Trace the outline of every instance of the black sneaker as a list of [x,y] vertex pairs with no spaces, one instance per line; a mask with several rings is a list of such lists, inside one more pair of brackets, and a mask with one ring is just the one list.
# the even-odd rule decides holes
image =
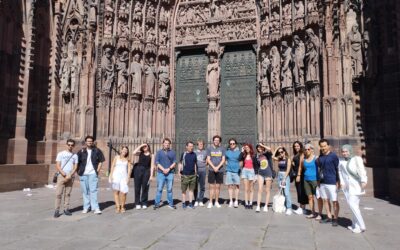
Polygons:
[[333,219],[332,222],[332,226],[337,227],[338,226],[338,222],[337,219]]
[[156,210],[160,207],[158,205],[154,205],[153,210]]
[[67,208],[65,211],[64,209],[64,214],[67,216],[71,216],[72,214]]
[[332,219],[327,217],[327,218],[321,220],[320,223],[323,224],[332,223]]
[[253,209],[253,205],[249,205],[249,209],[253,210],[251,209]]
[[60,210],[55,210],[54,217],[55,218],[57,218],[61,216],[60,212],[58,211]]

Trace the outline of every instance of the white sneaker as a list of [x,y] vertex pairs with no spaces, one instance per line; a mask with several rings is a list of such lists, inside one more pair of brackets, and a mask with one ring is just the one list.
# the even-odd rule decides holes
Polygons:
[[303,214],[303,209],[300,207],[298,208],[295,210],[294,209],[294,214],[295,212],[298,216],[299,215]]
[[204,203],[203,202],[199,202],[199,206],[202,207],[204,207]]
[[268,206],[264,206],[263,210],[264,212],[268,212]]
[[136,205],[136,209],[139,210],[141,209],[141,206],[140,205]]
[[354,229],[353,226],[348,226],[347,229],[349,230],[353,230]]
[[257,206],[255,211],[258,213],[260,212],[260,206]]
[[353,229],[352,228],[352,232],[358,234],[363,232],[366,231],[361,229],[357,227]]
[[232,199],[229,203],[228,207],[232,208],[233,207],[233,203]]
[[207,208],[210,209],[213,207],[213,206],[212,202],[209,202]]
[[284,214],[288,215],[292,215],[292,209],[286,209],[286,213]]
[[148,206],[144,205],[143,204],[142,209],[147,209],[147,207]]
[[102,214],[101,210],[99,209],[95,209],[94,214]]
[[199,205],[199,203],[197,201],[194,203],[194,207],[200,206]]
[[234,203],[234,208],[238,208],[239,204],[238,206],[238,201],[236,199]]
[[221,204],[220,206],[219,202],[215,202],[215,206],[218,208],[221,208]]
[[85,214],[87,214],[89,210],[90,209],[83,209],[82,213]]

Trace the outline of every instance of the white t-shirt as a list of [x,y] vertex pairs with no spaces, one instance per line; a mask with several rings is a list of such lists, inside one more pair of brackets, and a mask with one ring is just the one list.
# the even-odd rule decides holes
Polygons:
[[66,150],[63,151],[58,153],[56,158],[56,162],[60,162],[60,168],[67,174],[71,173],[71,172],[73,169],[73,165],[78,163],[78,159],[77,155],[70,152]]
[[86,167],[85,168],[84,175],[88,175],[95,174],[95,171],[93,165],[91,161],[91,157],[92,149],[87,149],[88,154],[87,159]]

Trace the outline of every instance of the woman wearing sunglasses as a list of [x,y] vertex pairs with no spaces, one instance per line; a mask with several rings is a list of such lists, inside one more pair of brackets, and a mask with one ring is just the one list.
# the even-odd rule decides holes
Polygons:
[[[229,141],[229,146],[227,151],[226,152],[226,159],[227,163],[226,168],[226,185],[228,185],[229,199],[230,197],[229,207],[233,207],[237,208],[238,206],[239,189],[240,181],[240,165],[239,158],[241,154],[240,150],[237,146],[237,141],[233,138],[232,137]],[[233,195],[235,195],[235,201],[233,201]]]
[[278,174],[278,182],[279,188],[283,188],[284,190],[285,201],[286,207],[286,215],[291,215],[292,213],[292,204],[290,190],[290,177],[289,175],[291,167],[292,164],[287,151],[284,147],[280,146],[275,150],[273,159],[278,162],[279,171]]
[[256,155],[254,151],[253,147],[251,144],[245,143],[243,146],[243,151],[241,154],[240,158],[241,164],[243,167],[241,177],[244,181],[245,193],[245,209],[253,209],[253,196],[254,182],[256,179],[256,175],[254,174],[258,171],[257,167],[258,167]]

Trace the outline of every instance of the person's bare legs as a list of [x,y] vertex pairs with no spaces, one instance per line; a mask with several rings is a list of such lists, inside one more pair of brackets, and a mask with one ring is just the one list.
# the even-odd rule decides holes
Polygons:
[[272,179],[270,179],[268,180],[267,178],[266,183],[266,200],[265,205],[267,208],[269,203],[270,197],[271,187],[272,183]]
[[228,185],[228,190],[230,201],[230,203],[233,203],[233,199],[234,185]]
[[260,207],[262,197],[263,187],[263,177],[259,176],[258,177],[258,189],[257,202],[257,206]]
[[323,202],[322,198],[317,198],[318,208],[319,215],[322,217],[323,209]]
[[249,202],[252,207],[253,203],[252,205],[253,202],[254,186],[254,182],[253,180],[249,180]]
[[192,204],[194,194],[193,191],[189,190],[189,204]]
[[249,181],[248,179],[244,179],[245,193],[245,205],[248,205],[249,199]]
[[182,192],[182,205],[186,204],[186,192]]
[[222,186],[219,184],[215,184],[215,201],[219,203],[220,188]]
[[239,196],[239,192],[240,188],[239,190],[239,185],[234,185],[234,187],[235,191],[234,189],[235,197],[235,201],[238,201]]
[[119,191],[115,191],[113,192],[116,209],[116,212],[119,213],[121,208],[120,205]]
[[215,184],[210,184],[209,187],[210,196],[209,198],[212,205],[212,203],[214,198],[215,188]]
[[339,202],[337,201],[333,201],[334,217],[334,219],[338,219],[339,209],[340,211]]
[[120,193],[120,202],[121,212],[125,212],[125,206],[126,198],[126,194],[121,192]]
[[325,209],[327,213],[327,217],[330,219],[332,219],[331,209],[330,200],[326,199],[323,199],[323,204],[324,202]]
[[312,195],[308,195],[308,199],[310,210],[312,211],[312,215],[316,214],[315,213],[314,200],[314,196]]

